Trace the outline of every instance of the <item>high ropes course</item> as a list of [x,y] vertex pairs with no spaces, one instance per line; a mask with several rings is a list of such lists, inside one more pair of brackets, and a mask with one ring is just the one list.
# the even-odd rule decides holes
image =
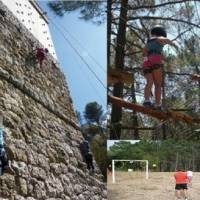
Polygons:
[[108,102],[109,102],[117,106],[122,107],[142,113],[153,117],[163,121],[171,118],[175,120],[177,120],[185,122],[189,124],[194,123],[200,123],[200,119],[197,119],[183,113],[178,112],[174,111],[164,111],[156,110],[149,108],[145,107],[141,105],[128,102],[120,98],[114,96],[108,95]]
[[[108,95],[108,102],[118,107],[120,107],[144,114],[155,118],[159,120],[164,121],[171,119],[178,121],[181,121],[188,124],[199,123],[200,123],[200,118],[196,118],[184,113],[178,111],[184,111],[184,109],[171,109],[157,110],[149,107],[145,107],[142,105],[134,103],[131,103],[121,98],[112,95]],[[134,83],[133,74],[122,70],[110,69],[108,71],[108,85],[111,86],[117,83],[121,83],[129,85]],[[200,81],[200,75],[196,74],[180,74],[189,76],[190,80],[193,81]]]

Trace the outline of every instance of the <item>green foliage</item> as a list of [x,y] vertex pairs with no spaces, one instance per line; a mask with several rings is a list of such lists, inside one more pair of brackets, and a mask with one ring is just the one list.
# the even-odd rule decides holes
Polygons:
[[80,12],[80,19],[82,19],[86,21],[92,20],[94,22],[98,24],[100,24],[104,22],[106,17],[105,6],[106,8],[106,3],[103,1],[83,1],[85,0],[79,1],[67,1],[61,0],[59,1],[50,1],[48,4],[51,9],[59,16],[63,16],[66,12],[67,13],[79,10],[78,11]]
[[105,178],[106,178],[107,168],[106,158],[107,154],[106,147],[106,139],[100,136],[101,135],[97,135],[92,139],[91,144],[91,149],[93,153],[95,160],[99,167],[101,171]]
[[92,123],[98,123],[96,124],[100,125],[103,119],[103,110],[101,105],[100,105],[96,102],[90,102],[92,103],[88,103],[85,108],[84,115],[85,118],[89,124]]
[[85,125],[81,125],[83,126],[81,127],[84,138],[88,140],[88,141],[92,141],[93,137],[95,137],[95,136],[100,134],[101,132],[100,128],[98,128],[100,127],[92,124],[83,124]]
[[[132,145],[130,142],[126,142],[122,141],[123,142],[116,143],[108,150],[107,163],[109,164],[114,159],[141,160],[149,160],[150,169],[154,169],[152,164],[156,164],[157,168],[156,171],[174,171],[178,166],[186,170],[191,167],[196,171],[200,171],[200,158],[199,160],[200,145],[198,142],[194,142],[185,140],[181,140],[177,141],[169,139],[164,141],[146,141],[144,140]],[[123,168],[120,166],[115,165],[119,168]]]
[[[200,52],[200,49],[199,38],[194,35],[193,35],[190,37],[185,39],[183,43],[183,48],[181,48],[179,55],[179,61],[181,61],[181,59],[184,63],[185,61],[185,65],[189,66],[189,67],[194,69],[195,72],[195,68],[199,66],[200,60],[199,56]],[[196,73],[199,73],[197,70]]]

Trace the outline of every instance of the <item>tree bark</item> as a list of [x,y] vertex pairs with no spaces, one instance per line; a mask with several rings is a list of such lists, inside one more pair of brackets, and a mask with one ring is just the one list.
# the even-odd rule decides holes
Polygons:
[[[115,68],[123,70],[124,66],[124,49],[126,42],[126,32],[127,14],[127,10],[128,0],[121,0],[120,17],[118,30],[117,37],[117,45],[115,57]],[[115,105],[112,105],[111,120],[111,126],[112,124],[110,131],[110,139],[120,139],[121,133],[121,123],[120,123],[122,119],[122,108]],[[113,95],[118,97],[122,97],[123,95],[123,84],[121,83],[116,83],[114,86]]]
[[[168,6],[166,5],[178,4],[187,2],[191,2],[191,0],[178,0],[174,1],[171,1],[159,4],[151,5],[144,5],[132,7],[130,5],[129,8],[131,10],[145,9],[149,9],[161,7]],[[193,0],[194,2],[196,1],[200,1],[198,0]]]
[[[163,68],[162,70],[162,74],[163,78],[162,83],[162,106],[165,107],[165,101],[166,97],[165,92],[165,73]],[[166,127],[164,123],[162,125],[162,130],[163,140],[166,140]]]
[[109,69],[110,65],[110,59],[111,53],[110,55],[111,40],[111,31],[112,15],[112,9],[111,11],[112,7],[112,0],[108,0],[107,3],[107,66]]
[[[133,110],[132,116],[133,122],[132,120],[132,125],[138,127],[139,126],[138,121],[138,120],[135,110]],[[132,102],[135,103],[136,103],[135,88],[134,84],[132,84]],[[139,135],[139,131],[140,130],[136,129],[134,131],[134,139],[136,140],[140,139]]]

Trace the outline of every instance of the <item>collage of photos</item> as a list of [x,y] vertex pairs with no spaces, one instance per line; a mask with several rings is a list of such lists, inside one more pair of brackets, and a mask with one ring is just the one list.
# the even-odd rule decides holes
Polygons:
[[200,156],[200,123],[199,119],[200,113],[200,78],[199,74],[200,66],[200,1],[131,1],[125,0],[123,1],[108,1],[108,114],[108,129],[109,139],[107,143],[107,187],[109,200],[153,200],[157,199],[162,200],[198,200],[200,196]]
[[158,200],[200,200],[200,0],[0,0],[0,200]]

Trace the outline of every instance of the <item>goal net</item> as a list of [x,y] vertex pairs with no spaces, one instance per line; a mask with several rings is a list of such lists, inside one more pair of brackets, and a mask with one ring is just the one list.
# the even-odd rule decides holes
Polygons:
[[[118,176],[124,177],[124,179],[133,177],[133,178],[137,175],[139,175],[135,173],[141,172],[139,173],[145,174],[145,178],[147,179],[149,178],[148,161],[149,160],[112,160],[112,179],[113,183],[116,183],[116,177],[120,177]],[[141,176],[140,177],[141,179]]]

